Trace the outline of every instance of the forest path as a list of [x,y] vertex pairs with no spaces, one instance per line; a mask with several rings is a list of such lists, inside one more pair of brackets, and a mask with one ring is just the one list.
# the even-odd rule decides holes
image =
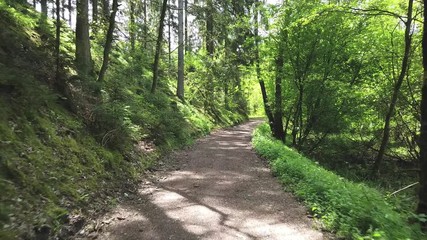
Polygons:
[[265,162],[259,159],[251,147],[251,133],[255,126],[259,124],[260,120],[254,120],[238,126],[217,131],[199,141],[189,149],[177,152],[166,158],[160,162],[159,168],[170,168],[156,171],[144,179],[137,192],[126,196],[125,200],[116,208],[98,220],[98,224],[103,225],[102,230],[93,237],[115,240],[164,239],[188,240],[195,239],[288,239],[292,240],[301,239],[327,239],[325,235],[312,227],[313,223],[307,216],[305,208],[298,203],[292,195],[283,191],[279,182],[272,176]]

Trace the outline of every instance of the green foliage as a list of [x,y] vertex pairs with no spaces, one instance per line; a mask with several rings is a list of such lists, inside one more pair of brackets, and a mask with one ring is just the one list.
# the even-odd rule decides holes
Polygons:
[[356,184],[333,173],[320,167],[317,163],[309,160],[293,150],[283,145],[281,142],[273,140],[269,135],[269,130],[268,125],[264,124],[255,130],[253,139],[253,143],[256,151],[270,162],[274,174],[298,197],[304,201],[310,209],[315,217],[320,219],[327,230],[335,231],[337,235],[349,239],[420,239],[422,236],[416,226],[412,226],[407,223],[407,219],[397,213],[394,209],[377,190],[370,188],[363,184]]

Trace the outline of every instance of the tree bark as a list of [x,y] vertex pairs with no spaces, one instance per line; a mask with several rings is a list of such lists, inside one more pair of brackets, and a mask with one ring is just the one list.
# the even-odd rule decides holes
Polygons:
[[[419,201],[417,209],[417,213],[422,214],[427,214],[427,9],[426,0],[424,0],[424,15],[423,30],[422,45],[423,67],[423,83],[421,95],[421,127],[419,140],[420,154],[419,163],[420,161],[419,181],[420,185],[419,194]],[[427,224],[423,222],[423,229],[426,230],[427,228]]]
[[135,4],[134,0],[130,0],[129,2],[130,12],[130,22],[129,31],[131,47],[132,52],[136,51],[135,50],[136,33],[135,32],[136,25],[135,18]]
[[109,0],[103,0],[102,4],[103,18],[107,21],[109,17],[110,11]]
[[207,0],[206,15],[206,49],[208,54],[212,57],[213,57],[214,53],[214,48],[213,33],[214,24],[213,15],[213,5],[212,0]]
[[259,0],[255,0],[255,28],[254,32],[255,38],[255,55],[256,69],[257,79],[259,83],[262,95],[263,103],[265,112],[267,116],[271,132],[273,133],[274,131],[274,121],[273,116],[268,99],[268,96],[266,90],[264,81],[261,76],[260,60],[259,51],[259,18]]
[[98,0],[92,0],[92,16],[93,22],[97,22],[98,20]]
[[60,0],[56,0],[55,2],[56,6],[56,34],[55,43],[56,71],[56,79],[57,85],[59,81],[60,69],[60,42],[61,18],[60,13],[61,9],[60,4]]
[[379,176],[381,166],[386,148],[387,147],[390,135],[390,123],[393,116],[400,88],[405,77],[408,67],[408,62],[410,54],[412,38],[411,33],[412,14],[413,4],[413,0],[409,0],[408,7],[407,20],[405,23],[405,48],[401,66],[401,70],[396,83],[394,87],[392,96],[390,104],[388,110],[386,114],[382,139],[379,151],[374,163],[371,177],[375,178]]
[[276,58],[276,65],[275,88],[275,103],[273,116],[274,122],[274,128],[273,135],[275,138],[280,140],[284,142],[285,140],[285,135],[283,127],[283,123],[282,90],[282,86],[283,68],[284,60],[283,53],[284,55],[284,50],[282,46],[279,46],[279,49],[278,54]]
[[160,18],[159,26],[158,31],[158,35],[156,43],[156,47],[155,56],[153,67],[153,78],[151,90],[151,94],[155,92],[158,84],[158,76],[159,62],[161,49],[161,45],[163,37],[164,20],[167,7],[167,4],[168,0],[163,0]]
[[68,7],[67,5],[68,9],[68,21],[70,27],[72,24],[72,13],[73,9],[72,4],[72,0],[68,0]]
[[90,74],[92,70],[92,61],[90,49],[89,29],[88,12],[88,0],[77,0],[76,31],[76,65],[79,75],[86,75],[86,76]]
[[183,10],[183,0],[178,0],[178,71],[177,92],[177,97],[183,101],[184,101],[184,38],[183,33],[184,35]]
[[98,78],[98,82],[102,82],[104,79],[105,74],[108,67],[109,59],[109,55],[111,51],[112,44],[115,25],[115,19],[118,8],[118,0],[113,0],[112,10],[111,15],[109,19],[109,26],[106,37],[106,41],[103,54],[103,61]]
[[40,0],[41,8],[41,10],[43,17],[47,17],[48,11],[47,0]]

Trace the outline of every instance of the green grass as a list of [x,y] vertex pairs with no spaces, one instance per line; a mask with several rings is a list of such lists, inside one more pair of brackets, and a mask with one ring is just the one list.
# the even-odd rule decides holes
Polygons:
[[407,218],[396,211],[393,206],[386,201],[384,196],[374,189],[362,184],[356,184],[335,174],[321,167],[316,163],[304,157],[292,149],[285,146],[279,141],[273,140],[270,136],[269,125],[263,124],[255,130],[253,140],[254,147],[258,154],[267,159],[270,163],[272,170],[282,183],[308,206],[314,216],[321,220],[325,229],[336,233],[338,237],[342,237],[346,239],[422,239],[426,237],[420,233],[418,224],[409,224]]

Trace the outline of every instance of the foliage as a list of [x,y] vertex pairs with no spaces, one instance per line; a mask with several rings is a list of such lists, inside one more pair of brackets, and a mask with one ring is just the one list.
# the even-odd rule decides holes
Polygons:
[[[63,26],[61,34],[60,72],[58,80],[55,75],[54,40],[54,25],[49,18],[45,19],[31,7],[0,0],[0,112],[0,235],[0,239],[36,238],[38,229],[48,229],[50,237],[68,233],[61,228],[73,216],[80,217],[108,207],[128,185],[135,183],[137,177],[163,153],[192,143],[195,138],[207,134],[216,126],[232,124],[243,119],[242,115],[224,109],[222,104],[218,105],[218,121],[204,111],[187,102],[182,102],[173,96],[169,88],[173,80],[162,70],[160,89],[155,95],[148,92],[152,52],[144,48],[129,54],[129,44],[117,41],[111,59],[111,65],[102,84],[89,79],[82,79],[75,75],[73,59],[74,39],[72,30]],[[103,25],[99,24],[93,43],[94,66],[98,69],[102,50]]]
[[306,158],[281,143],[269,137],[268,125],[264,124],[255,130],[253,140],[254,148],[259,154],[270,162],[273,171],[287,188],[306,203],[315,217],[321,220],[327,230],[336,231],[337,235],[349,239],[420,239],[424,236],[414,227],[408,224],[406,219],[397,212],[393,208],[377,190],[370,188],[363,184],[354,183],[320,167],[317,163]]

